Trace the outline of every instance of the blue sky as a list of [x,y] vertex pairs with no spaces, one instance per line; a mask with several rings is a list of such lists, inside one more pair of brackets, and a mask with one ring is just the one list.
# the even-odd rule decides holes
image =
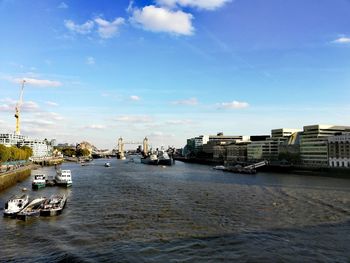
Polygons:
[[101,148],[113,148],[119,135],[128,141],[140,141],[147,135],[154,146],[166,145],[184,146],[186,138],[222,131],[226,134],[269,134],[271,129],[281,127],[298,128],[315,123],[349,125],[350,67],[350,0],[163,0],[148,1],[106,0],[38,1],[0,0],[0,132],[11,132],[15,129],[14,106],[19,95],[19,80],[27,79],[22,110],[22,134],[43,138],[55,138],[60,142],[76,143],[86,139]]

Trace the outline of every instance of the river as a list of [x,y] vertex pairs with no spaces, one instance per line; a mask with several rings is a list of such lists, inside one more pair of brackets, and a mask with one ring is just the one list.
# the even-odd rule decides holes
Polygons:
[[30,190],[32,177],[35,173],[55,174],[54,167],[45,167],[32,172],[32,176],[12,187],[0,192],[0,210],[12,195],[20,193],[22,188],[26,187],[31,198],[59,193],[68,195],[67,205],[61,216],[49,218],[35,218],[25,222],[19,220],[0,217],[0,262],[7,262],[204,262],[208,261],[251,262],[350,262],[350,180],[336,178],[268,173],[259,173],[255,175],[232,174],[214,170],[209,166],[178,162],[172,167],[150,166],[141,163],[109,159],[112,167],[106,168],[103,164],[107,161],[99,158],[86,167],[73,163],[64,163],[61,167],[72,170],[73,184],[71,188],[48,187],[35,191]]

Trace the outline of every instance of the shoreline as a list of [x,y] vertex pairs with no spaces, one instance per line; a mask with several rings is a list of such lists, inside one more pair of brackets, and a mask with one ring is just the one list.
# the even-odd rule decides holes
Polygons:
[[3,173],[0,173],[0,192],[14,185],[18,182],[20,182],[24,180],[31,175],[31,170],[33,170],[41,166],[35,164],[31,164],[24,166],[18,168],[13,170],[7,171]]
[[[343,168],[319,167],[309,167],[295,166],[289,165],[291,166],[279,165],[268,165],[257,169],[258,172],[284,173],[291,174],[309,176],[317,176],[337,178],[343,178],[350,179],[350,169]],[[176,161],[181,161],[185,163],[193,163],[207,165],[224,165],[224,163],[220,161],[217,161],[209,159],[204,159],[194,158],[188,159],[180,157],[175,158]]]

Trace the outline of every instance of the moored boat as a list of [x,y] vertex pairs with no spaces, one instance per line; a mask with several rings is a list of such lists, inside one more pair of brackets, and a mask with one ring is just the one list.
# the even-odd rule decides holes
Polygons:
[[48,198],[42,197],[38,198],[37,198],[32,201],[21,211],[17,214],[17,218],[23,220],[25,220],[31,217],[39,216],[42,205],[47,199]]
[[5,203],[4,216],[13,217],[14,217],[28,204],[29,200],[29,198],[27,194],[22,194],[24,195],[19,195],[11,197],[8,202]]
[[56,171],[55,181],[56,185],[66,186],[67,187],[72,186],[72,183],[71,170],[62,170],[60,169]]
[[46,185],[46,176],[43,174],[36,174],[38,175],[34,175],[34,178],[32,182],[32,187],[33,189],[37,189],[44,188]]
[[66,202],[67,199],[65,195],[52,195],[51,197],[44,202],[43,203],[41,206],[40,212],[40,216],[55,216],[61,214],[65,206]]
[[141,163],[145,164],[154,165],[158,165],[159,160],[158,159],[157,155],[155,154],[151,154],[142,158],[141,159]]

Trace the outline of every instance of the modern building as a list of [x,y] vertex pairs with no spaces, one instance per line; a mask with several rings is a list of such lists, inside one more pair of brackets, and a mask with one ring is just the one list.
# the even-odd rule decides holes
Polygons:
[[250,143],[247,147],[247,157],[249,161],[255,161],[264,160],[273,161],[277,161],[279,157],[279,153],[280,145],[286,144],[291,136],[300,130],[296,129],[291,129],[281,128],[279,129],[275,129],[271,130],[271,137],[266,139],[263,141],[254,141]]
[[13,134],[7,133],[9,134],[5,133],[7,134],[0,134],[0,144],[2,144],[8,147],[15,145],[17,145],[19,142],[24,140],[28,138],[27,137],[22,135],[18,135],[14,133]]
[[329,166],[334,167],[343,167],[350,168],[350,133],[343,133],[345,134],[341,134],[333,136],[328,137],[328,150]]
[[301,139],[300,150],[300,154],[301,160],[303,165],[307,166],[320,167],[325,167],[329,165],[328,148],[328,138],[337,134],[341,133],[350,132],[350,126],[321,125],[311,125],[309,126],[304,126],[303,133]]
[[31,157],[44,157],[51,156],[52,154],[53,148],[50,143],[49,144],[47,140],[43,140],[33,139],[29,137],[21,135],[13,134],[0,134],[0,144],[2,144],[8,147],[14,146],[23,147],[21,146],[26,146],[30,147],[33,151],[33,156]]
[[21,141],[17,144],[19,147],[26,146],[31,148],[33,152],[33,156],[31,157],[47,157],[52,156],[53,151],[53,147],[45,141],[34,139],[26,138],[26,139]]
[[225,161],[228,163],[246,162],[247,160],[247,149],[250,142],[238,142],[240,143],[232,144],[228,145],[226,148],[226,157]]

